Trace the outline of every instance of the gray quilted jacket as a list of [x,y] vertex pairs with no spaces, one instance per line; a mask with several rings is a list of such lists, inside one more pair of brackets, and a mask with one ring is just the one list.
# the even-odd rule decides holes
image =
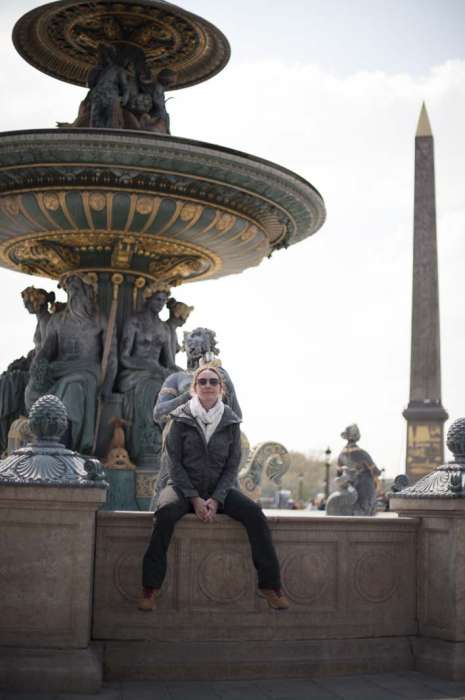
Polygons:
[[241,456],[240,420],[227,404],[219,424],[207,443],[200,427],[190,411],[189,401],[172,411],[163,434],[163,446],[160,471],[152,504],[152,510],[156,510],[159,492],[167,485],[177,487],[187,499],[197,496],[204,498],[212,497],[223,503],[228,491],[237,484],[237,477]]

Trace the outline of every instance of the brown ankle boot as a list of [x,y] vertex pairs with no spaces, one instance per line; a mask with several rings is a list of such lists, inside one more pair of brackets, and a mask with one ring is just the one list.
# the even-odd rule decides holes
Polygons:
[[156,606],[156,600],[160,593],[160,589],[156,589],[152,587],[144,587],[142,595],[138,603],[138,609],[145,611],[152,611]]
[[265,598],[270,608],[277,610],[283,610],[289,608],[289,601],[280,588],[276,589],[258,589],[258,596]]

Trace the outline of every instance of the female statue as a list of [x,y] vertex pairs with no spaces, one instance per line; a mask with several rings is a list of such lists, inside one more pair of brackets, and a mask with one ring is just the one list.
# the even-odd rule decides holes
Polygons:
[[46,336],[31,365],[30,378],[26,392],[26,406],[30,407],[39,397],[46,393],[53,394],[62,400],[66,407],[70,424],[67,439],[68,444],[72,449],[84,453],[90,453],[93,445],[96,416],[97,398],[99,391],[104,397],[110,393],[116,372],[116,342],[113,338],[108,367],[102,386],[101,367],[107,323],[105,318],[96,308],[96,282],[90,275],[71,273],[64,278],[61,283],[68,296],[68,302],[65,309],[53,315],[47,327]]
[[51,316],[51,308],[55,301],[55,294],[32,286],[24,289],[21,293],[24,305],[28,312],[36,316],[37,322],[33,338],[34,348],[26,357],[21,357],[10,364],[5,372],[0,375],[0,454],[4,453],[7,448],[9,430],[13,422],[18,418],[27,414],[24,399],[24,392],[29,379],[29,368],[34,356],[40,349],[44,340],[47,326]]
[[35,351],[39,350],[43,343],[45,336],[47,325],[51,317],[51,310],[55,311],[55,292],[47,292],[43,289],[37,289],[32,286],[25,289],[21,292],[24,305],[28,312],[35,315],[37,319],[37,323],[33,338]]
[[175,358],[177,353],[181,351],[181,347],[179,344],[176,331],[185,324],[194,307],[186,305],[182,302],[178,302],[175,298],[170,298],[166,305],[169,310],[169,317],[166,323],[170,330],[171,334],[171,349],[172,357]]
[[168,291],[163,288],[158,289],[150,288],[146,294],[146,302],[143,310],[133,315],[129,320],[123,332],[121,344],[120,364],[122,368],[118,377],[117,388],[123,395],[123,415],[129,426],[128,451],[133,461],[140,466],[145,463],[156,464],[161,447],[161,433],[159,427],[153,421],[153,409],[163,382],[172,372],[176,371],[175,360],[172,351],[172,337],[170,328],[158,317],[168,299]]

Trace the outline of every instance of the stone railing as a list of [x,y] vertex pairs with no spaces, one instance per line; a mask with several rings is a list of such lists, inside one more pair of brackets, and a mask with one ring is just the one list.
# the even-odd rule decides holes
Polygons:
[[152,530],[152,515],[147,512],[100,512],[107,486],[98,463],[66,450],[57,440],[67,424],[62,415],[64,408],[55,397],[43,397],[37,404],[34,444],[16,452],[0,466],[0,688],[57,692],[96,692],[105,679],[233,679],[306,677],[417,668],[455,680],[465,679],[465,418],[454,422],[448,431],[448,446],[455,458],[390,499],[391,514],[364,518],[323,516],[291,511],[269,511],[268,517],[281,564],[283,586],[292,604],[288,611],[272,611],[256,594],[256,579],[244,528],[224,515],[208,526],[189,514],[177,524],[169,553],[169,573],[155,612],[141,612],[136,607],[141,588],[141,562]]
[[169,550],[169,572],[156,610],[149,614],[136,609],[141,587],[141,560],[151,534],[152,518],[150,513],[98,512],[93,625],[92,639],[104,642],[104,669],[107,678],[234,678],[302,676],[319,672],[334,673],[412,668],[412,658],[407,636],[416,634],[416,519],[387,516],[372,518],[319,517],[286,511],[267,512],[282,569],[283,586],[291,602],[290,611],[274,612],[256,594],[256,583],[245,529],[224,515],[211,525],[201,524],[192,514],[179,521]]

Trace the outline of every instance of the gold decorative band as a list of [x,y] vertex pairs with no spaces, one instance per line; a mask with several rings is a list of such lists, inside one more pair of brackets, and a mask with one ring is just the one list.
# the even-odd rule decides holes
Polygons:
[[[145,234],[128,234],[124,232],[115,232],[52,231],[38,234],[31,234],[5,242],[0,245],[0,262],[6,266],[27,273],[56,279],[73,272],[88,272],[92,271],[128,274],[146,279],[153,283],[164,282],[167,287],[176,286],[182,283],[212,276],[220,270],[223,264],[221,258],[213,252],[193,243],[165,237]],[[95,266],[82,264],[82,253],[92,253],[95,258]],[[102,261],[103,254],[110,258],[109,264]]]

